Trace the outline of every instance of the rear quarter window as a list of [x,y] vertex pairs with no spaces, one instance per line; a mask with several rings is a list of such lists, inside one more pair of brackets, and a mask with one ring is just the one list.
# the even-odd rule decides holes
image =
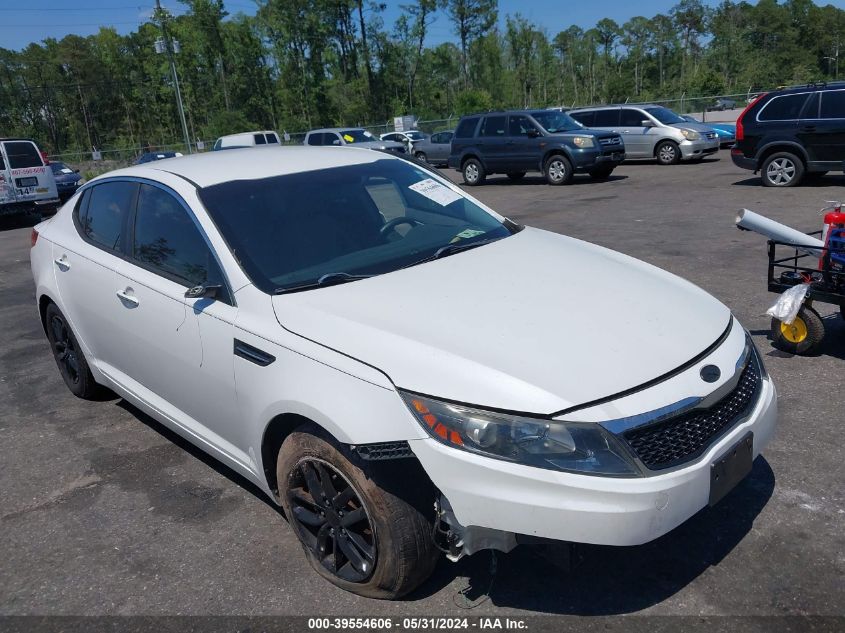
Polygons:
[[261,145],[266,144],[266,139],[264,134],[259,133],[253,135],[255,145]]
[[134,204],[138,189],[138,184],[133,182],[110,182],[97,185],[92,188],[87,207],[79,217],[79,228],[83,236],[91,242],[109,251],[120,251],[125,222]]
[[34,143],[27,141],[11,141],[3,143],[9,163],[10,169],[17,169],[43,166],[43,162],[40,154]]
[[757,117],[758,121],[782,121],[797,120],[801,113],[804,104],[808,96],[807,92],[799,94],[794,94],[775,96],[762,108]]
[[831,91],[823,92],[821,98],[820,118],[825,119],[845,119],[845,90],[840,90],[836,91]]
[[471,138],[474,134],[479,118],[477,117],[472,117],[461,120],[455,132],[455,138]]
[[600,110],[595,112],[595,118],[593,125],[597,127],[609,127],[619,125],[620,111],[617,109],[611,109],[609,110]]

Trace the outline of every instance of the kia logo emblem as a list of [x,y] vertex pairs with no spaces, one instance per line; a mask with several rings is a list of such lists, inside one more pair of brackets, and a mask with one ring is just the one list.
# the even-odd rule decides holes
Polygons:
[[713,383],[717,381],[721,375],[721,371],[717,366],[713,365],[706,365],[700,370],[700,375],[703,380],[708,383]]

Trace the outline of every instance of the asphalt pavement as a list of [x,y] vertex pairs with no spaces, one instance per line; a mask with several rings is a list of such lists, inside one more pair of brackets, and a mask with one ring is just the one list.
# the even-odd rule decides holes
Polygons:
[[[693,281],[722,300],[751,331],[779,391],[780,425],[773,443],[755,463],[751,475],[717,506],[704,510],[666,536],[644,546],[625,548],[583,546],[576,548],[572,570],[559,564],[560,551],[524,547],[496,556],[495,572],[487,551],[454,563],[443,559],[431,579],[404,600],[391,603],[360,598],[327,584],[311,570],[282,514],[251,485],[119,398],[89,403],[72,397],[60,379],[38,320],[28,257],[31,222],[0,220],[0,615],[53,615],[381,615],[624,614],[681,615],[845,615],[845,520],[843,442],[845,415],[845,323],[834,308],[821,307],[828,334],[820,356],[794,357],[774,350],[768,338],[769,318],[763,314],[776,298],[766,292],[766,239],[734,229],[734,213],[743,206],[805,231],[821,228],[819,210],[827,200],[845,198],[845,176],[836,175],[806,186],[782,190],[761,187],[759,178],[733,166],[726,150],[702,163],[664,167],[651,163],[623,164],[606,183],[579,176],[571,186],[551,187],[531,175],[517,184],[496,176],[470,193],[512,219],[600,244],[648,261]],[[591,311],[589,299],[573,297],[572,311]],[[613,286],[595,290],[613,294]]]

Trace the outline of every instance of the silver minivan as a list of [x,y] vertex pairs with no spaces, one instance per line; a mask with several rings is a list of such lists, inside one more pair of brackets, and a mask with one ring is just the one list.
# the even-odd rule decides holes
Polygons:
[[32,140],[15,138],[0,138],[0,216],[47,211],[54,211],[60,202],[53,172],[37,146]]
[[682,160],[701,160],[704,156],[717,152],[719,148],[719,140],[716,131],[704,124],[688,122],[671,110],[658,105],[635,106],[623,105],[619,106],[601,106],[571,110],[567,113],[587,128],[611,130],[622,135],[626,151],[626,159],[656,158],[659,164],[675,164]]

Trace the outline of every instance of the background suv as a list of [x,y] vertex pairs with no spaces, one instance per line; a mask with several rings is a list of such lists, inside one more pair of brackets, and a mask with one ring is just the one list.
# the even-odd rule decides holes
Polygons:
[[736,133],[737,142],[731,152],[732,161],[738,166],[755,172],[760,171],[763,185],[785,187],[797,185],[807,174],[819,177],[831,170],[842,171],[845,158],[845,83],[819,84],[787,89],[761,95],[745,109],[738,119]]
[[552,110],[493,112],[463,116],[453,136],[448,166],[462,172],[465,184],[478,185],[483,183],[487,175],[494,173],[505,173],[513,180],[521,179],[527,171],[540,171],[551,185],[569,184],[576,172],[586,172],[596,179],[607,178],[625,158],[625,147],[621,137],[614,133],[586,129],[566,113]]
[[607,106],[577,109],[569,112],[572,117],[587,127],[608,130],[621,134],[624,141],[628,158],[656,158],[658,163],[666,165],[675,164],[682,160],[699,160],[709,154],[717,152],[719,148],[719,141],[715,131],[703,124],[686,121],[676,113],[664,107],[655,105],[643,106]]

